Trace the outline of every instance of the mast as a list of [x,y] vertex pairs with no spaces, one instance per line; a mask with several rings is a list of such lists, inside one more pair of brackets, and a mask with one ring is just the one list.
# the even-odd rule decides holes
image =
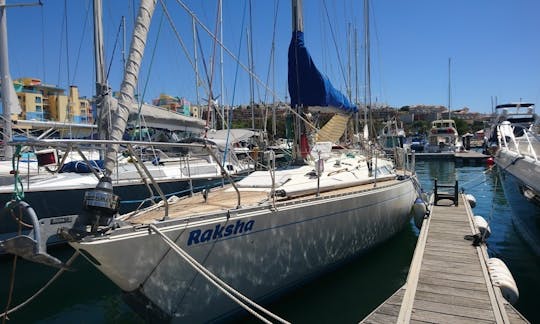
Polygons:
[[109,92],[109,89],[107,84],[105,68],[105,60],[102,23],[102,0],[94,0],[93,3],[94,31],[94,49],[95,67],[96,89],[96,100],[97,122],[99,138],[102,139],[108,139],[110,126],[109,123],[110,117],[110,106],[106,97]]
[[[111,131],[111,140],[121,140],[124,134],[130,111],[134,101],[134,95],[141,63],[145,48],[146,42],[151,20],[157,0],[141,0],[138,15],[136,20],[132,37],[129,55],[125,70],[123,81],[120,90],[120,95],[118,103],[118,107],[114,115],[114,121]],[[106,177],[112,174],[116,161],[116,154],[118,150],[118,143],[109,147],[105,159]]]
[[[359,84],[358,75],[358,36],[357,29],[355,26],[354,31],[354,50],[355,56],[354,54],[355,76],[355,98],[354,102],[357,106],[358,104],[358,95],[359,97],[358,90],[358,82]],[[359,115],[357,111],[354,115],[355,120],[355,124],[354,128],[355,134],[359,134]]]
[[196,95],[196,101],[198,108],[199,106],[200,101],[199,88],[199,79],[198,62],[197,45],[198,47],[197,39],[197,35],[196,22],[194,17],[192,17],[193,40],[194,48],[194,63],[195,67]]
[[248,56],[249,60],[250,78],[250,104],[252,116],[252,129],[255,129],[254,94],[254,80],[253,76],[254,70],[253,45],[252,38],[253,40],[252,29],[252,0],[249,0],[249,27],[247,35],[248,35]]
[[292,0],[292,21],[293,31],[303,31],[303,26],[302,5],[302,0]]
[[[220,102],[221,110],[222,124],[222,128],[220,129],[225,129],[226,121],[225,122],[224,99],[224,82],[223,77],[224,79],[223,60],[223,46],[220,46],[220,92],[221,94],[219,102]],[[223,27],[222,0],[219,0],[219,13],[220,35],[220,43],[223,44]]]
[[[365,34],[365,90],[364,94],[365,98],[366,109],[364,112],[364,118],[365,126],[369,121],[369,139],[374,139],[375,135],[374,132],[372,119],[371,94],[371,73],[370,68],[371,64],[370,59],[370,33],[369,10],[369,0],[364,0],[364,12]],[[369,118],[367,117],[368,111],[369,109]]]
[[12,140],[12,132],[11,115],[12,113],[19,114],[21,110],[13,85],[9,68],[8,48],[7,29],[7,20],[5,0],[0,0],[0,66],[1,90],[3,113],[3,141],[4,157],[7,159],[11,159],[13,155],[13,150],[11,146],[6,144]]
[[448,119],[451,119],[451,58],[449,58],[448,61]]

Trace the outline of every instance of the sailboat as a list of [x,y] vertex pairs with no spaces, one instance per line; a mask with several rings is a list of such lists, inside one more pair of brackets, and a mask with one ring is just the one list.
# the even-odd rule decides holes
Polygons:
[[[120,212],[125,213],[153,204],[161,195],[165,197],[187,195],[200,190],[222,184],[230,176],[242,176],[252,171],[254,167],[253,160],[240,158],[235,154],[226,154],[236,142],[231,140],[227,143],[213,143],[212,152],[188,146],[165,148],[156,143],[132,142],[137,146],[131,153],[124,148],[116,154],[109,155],[109,175],[115,186],[115,192],[124,198],[119,207]],[[36,155],[43,153],[43,158],[36,156],[35,165],[28,164],[23,166],[9,161],[9,170],[0,166],[0,170],[4,170],[5,176],[0,178],[0,204],[5,205],[14,199],[15,194],[24,193],[24,201],[32,206],[40,221],[44,221],[52,217],[64,217],[67,222],[72,222],[79,211],[85,191],[96,187],[103,171],[103,162],[99,157],[104,155],[100,142],[91,140],[48,140],[47,144],[39,149],[38,139],[18,142],[22,146],[38,148]],[[125,103],[129,112],[125,118],[126,122],[136,120],[142,115],[148,127],[155,127],[176,131],[188,131],[195,134],[203,133],[206,125],[204,121],[198,118],[177,114],[149,104],[140,105],[133,100]],[[116,102],[107,84],[101,40],[101,1],[95,0],[94,7],[97,94],[98,112],[113,110]],[[20,225],[11,217],[0,217],[0,241],[16,236]],[[2,87],[5,92],[4,103],[5,110],[9,112],[11,107],[18,107],[17,97],[9,96],[9,88],[14,94],[13,87]],[[5,84],[10,85],[9,69],[6,44],[1,56]],[[49,240],[49,244],[64,242],[62,238],[56,235]],[[160,186],[158,190],[153,189],[148,177],[143,177],[144,173]],[[102,133],[111,126],[102,121],[99,129]],[[140,166],[135,165],[134,160],[140,160],[144,163]],[[29,233],[29,228],[23,227],[23,233]],[[7,37],[7,29],[4,25],[3,32]],[[119,139],[125,134],[123,130]],[[107,116],[101,116],[107,121]]]
[[[125,292],[126,301],[147,320],[163,321],[206,322],[223,320],[245,309],[255,315],[286,322],[265,310],[257,302],[265,301],[357,257],[391,237],[409,224],[411,207],[418,195],[418,183],[413,172],[402,169],[397,171],[392,161],[379,157],[375,152],[337,145],[327,139],[339,137],[329,130],[322,136],[325,140],[310,144],[309,139],[320,137],[308,134],[307,119],[296,122],[301,133],[297,138],[303,148],[296,151],[302,164],[264,171],[256,171],[236,182],[179,199],[172,199],[137,212],[117,215],[117,202],[120,198],[113,191],[114,184],[108,176],[102,177],[97,187],[85,194],[85,212],[80,214],[74,227],[60,229],[71,246],[82,254],[100,271]],[[301,12],[301,0],[292,0],[294,26],[289,49],[289,91],[299,117],[305,116],[307,106],[335,109],[339,117],[328,123],[335,128],[343,126],[356,109],[316,68],[305,46]],[[147,27],[157,1],[141,0],[138,23],[131,47],[142,53]],[[138,63],[134,62],[123,83],[122,90],[129,102],[137,76]],[[116,124],[121,135],[123,126],[121,122]],[[113,146],[109,153],[116,153]]]

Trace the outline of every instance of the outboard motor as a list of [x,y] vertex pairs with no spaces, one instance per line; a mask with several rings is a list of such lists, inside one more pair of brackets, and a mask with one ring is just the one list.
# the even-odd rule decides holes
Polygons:
[[109,226],[117,213],[119,208],[119,196],[115,195],[113,191],[112,181],[110,177],[104,176],[99,181],[95,189],[85,192],[83,204],[84,208],[88,213],[88,225],[92,225],[92,232],[95,232],[99,226]]

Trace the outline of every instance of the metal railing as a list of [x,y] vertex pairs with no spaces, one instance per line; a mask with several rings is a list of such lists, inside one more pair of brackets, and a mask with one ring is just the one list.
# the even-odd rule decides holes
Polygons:
[[[539,161],[538,155],[540,154],[540,136],[527,128],[520,125],[505,124],[497,126],[499,146],[515,152],[520,155],[530,157],[537,162]],[[516,137],[514,132],[516,128],[521,128],[523,132],[523,136]]]
[[[219,167],[221,171],[221,175],[229,181],[235,189],[237,193],[237,205],[240,206],[240,194],[231,176],[224,167],[219,156],[219,150],[217,146],[205,143],[179,143],[157,142],[135,141],[125,141],[70,139],[43,139],[39,140],[34,140],[11,142],[7,144],[14,146],[20,145],[35,148],[53,148],[57,150],[61,150],[65,154],[54,172],[58,172],[64,164],[66,157],[70,152],[75,151],[79,154],[81,158],[88,166],[90,170],[98,179],[104,175],[103,171],[92,167],[92,164],[82,150],[87,150],[105,152],[107,147],[111,145],[118,145],[127,153],[137,172],[149,191],[150,197],[155,197],[152,186],[165,205],[165,219],[168,215],[168,209],[167,198],[146,166],[143,159],[136,152],[136,148],[143,147],[151,148],[155,147],[167,149],[175,148],[200,149],[206,151],[211,158]],[[185,161],[188,170],[190,170],[190,161]],[[194,185],[189,180],[190,186]],[[193,186],[189,190],[193,192]],[[118,161],[116,168],[118,172]]]

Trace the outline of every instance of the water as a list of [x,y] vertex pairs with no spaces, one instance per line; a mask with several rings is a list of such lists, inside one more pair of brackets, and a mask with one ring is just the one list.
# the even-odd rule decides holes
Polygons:
[[[294,323],[357,323],[404,284],[417,239],[418,231],[412,223],[407,228],[389,241],[357,259],[307,285],[298,288],[268,305],[270,310]],[[536,297],[540,289],[540,258],[535,256],[515,231],[511,221],[511,210],[506,201],[496,173],[487,170],[482,166],[456,166],[453,162],[437,161],[417,161],[417,173],[425,191],[432,191],[434,177],[443,182],[452,182],[457,179],[461,188],[477,197],[477,204],[473,213],[484,216],[489,222],[493,234],[488,241],[489,254],[505,261],[517,282],[520,293],[519,302],[514,306],[533,323],[540,323],[540,314]],[[9,323],[60,323],[73,322],[96,323],[142,323],[141,319],[123,303],[119,289],[80,256],[74,264],[74,271],[66,272],[40,296],[21,310],[11,314]],[[16,270],[15,293],[11,305],[17,305],[45,284],[56,271],[47,267],[33,264],[18,259]],[[0,305],[2,312],[5,307],[8,295],[12,264],[12,258],[2,258],[0,262]],[[74,252],[67,247],[53,252],[66,261]],[[235,321],[257,323],[253,318],[247,317]]]

